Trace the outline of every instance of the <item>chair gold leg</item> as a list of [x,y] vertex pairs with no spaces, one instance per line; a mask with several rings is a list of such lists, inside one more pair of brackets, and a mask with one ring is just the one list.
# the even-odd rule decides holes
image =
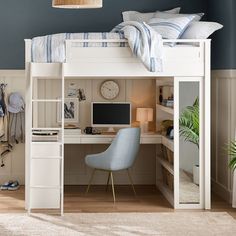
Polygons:
[[109,184],[110,180],[110,176],[111,172],[109,172],[108,175],[107,183],[106,187],[106,191],[108,191]]
[[132,178],[130,174],[129,169],[127,169],[127,172],[131,185],[135,196],[137,196],[134,186]]
[[111,171],[110,174],[112,186],[113,197],[114,203],[116,202],[115,191],[114,185],[113,174]]
[[94,169],[90,178],[88,186],[86,191],[86,195],[88,193],[93,179],[96,169]]

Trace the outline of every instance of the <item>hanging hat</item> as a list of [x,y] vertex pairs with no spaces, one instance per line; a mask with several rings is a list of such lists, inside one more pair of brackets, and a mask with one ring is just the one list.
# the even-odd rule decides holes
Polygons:
[[12,113],[18,113],[22,111],[24,111],[24,105],[25,107],[24,101],[22,97],[19,93],[15,92],[16,93],[12,93],[9,97],[8,111]]

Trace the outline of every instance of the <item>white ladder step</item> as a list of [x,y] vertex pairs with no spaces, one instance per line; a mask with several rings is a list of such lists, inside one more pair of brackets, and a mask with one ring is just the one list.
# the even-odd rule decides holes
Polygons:
[[61,187],[59,186],[32,186],[29,188],[38,189],[61,189]]
[[60,99],[33,99],[32,102],[62,102],[62,100]]
[[62,157],[58,156],[54,156],[56,157],[30,157],[33,159],[55,159],[58,160],[56,159],[62,160]]
[[51,131],[57,131],[64,130],[60,127],[59,129],[59,127],[57,128],[53,127],[55,128],[46,127],[48,128],[34,127],[30,129],[37,131],[42,131],[40,130],[44,131],[48,131],[46,130]]

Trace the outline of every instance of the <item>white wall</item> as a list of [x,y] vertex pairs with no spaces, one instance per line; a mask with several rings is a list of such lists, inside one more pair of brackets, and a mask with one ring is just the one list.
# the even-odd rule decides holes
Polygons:
[[212,158],[211,162],[212,180],[212,187],[213,191],[220,195],[221,197],[231,203],[232,191],[232,172],[228,166],[229,162],[229,158],[227,154],[226,148],[226,144],[235,139],[236,119],[236,70],[217,70],[212,72],[212,140]]

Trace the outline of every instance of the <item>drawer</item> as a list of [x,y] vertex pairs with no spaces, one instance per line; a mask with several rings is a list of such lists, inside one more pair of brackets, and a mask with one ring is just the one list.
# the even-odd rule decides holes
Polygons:
[[55,143],[33,143],[32,146],[32,157],[60,157],[61,155],[61,144]]
[[161,137],[141,137],[141,142],[140,140],[141,144],[158,144],[162,142]]
[[60,189],[42,189],[32,188],[30,191],[31,196],[31,200],[30,207],[33,209],[59,209],[60,207]]
[[92,138],[94,137],[82,137],[81,139],[81,143],[86,144],[110,144],[113,140],[115,138],[102,137],[94,138],[96,137]]
[[60,160],[58,159],[33,159],[32,161],[31,180],[31,186],[48,186],[46,187],[55,186],[53,187],[61,185],[60,184]]

